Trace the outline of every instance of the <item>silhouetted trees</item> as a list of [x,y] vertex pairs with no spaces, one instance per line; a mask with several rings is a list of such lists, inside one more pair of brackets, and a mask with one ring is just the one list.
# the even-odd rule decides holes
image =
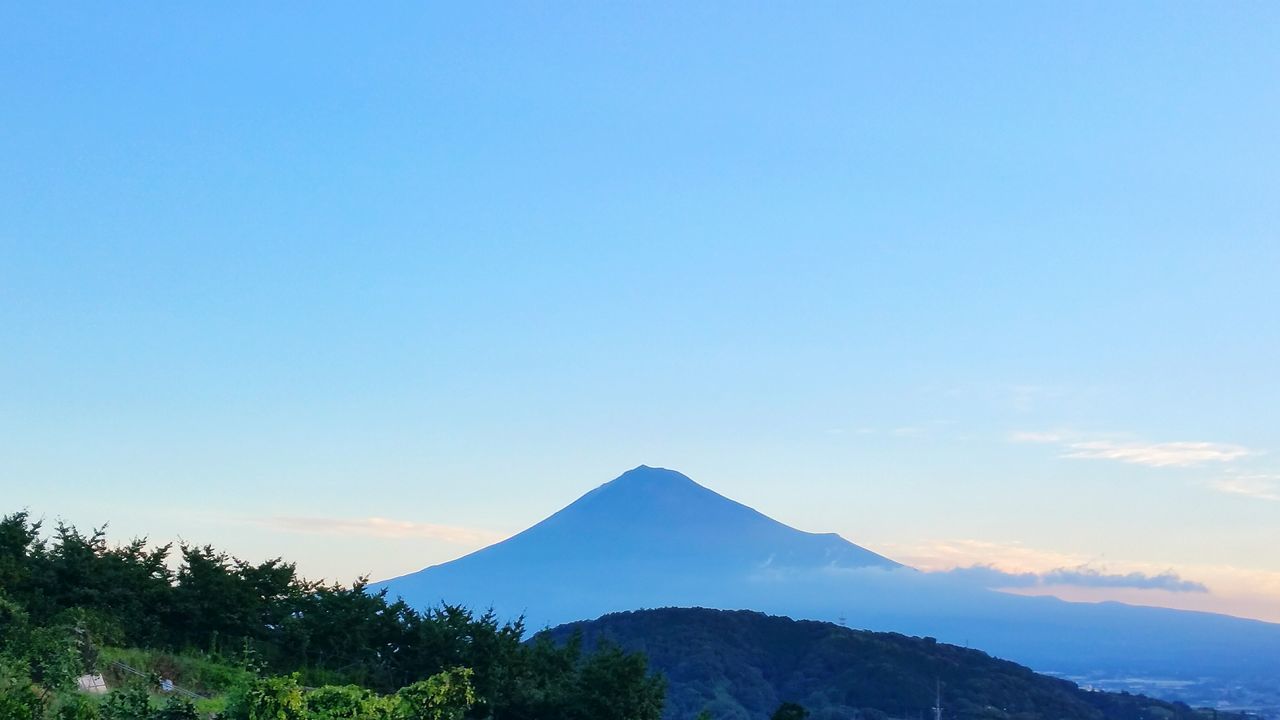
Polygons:
[[[300,579],[293,564],[276,559],[253,565],[206,546],[182,545],[177,548],[177,570],[170,570],[171,545],[148,549],[145,539],[111,547],[102,528],[86,534],[59,522],[48,541],[42,538],[40,524],[21,511],[0,519],[0,684],[9,696],[67,687],[77,673],[95,668],[94,647],[105,645],[199,652],[250,665],[260,672],[259,704],[290,703],[294,686],[349,686],[345,691],[328,688],[312,703],[336,705],[365,693],[363,702],[407,716],[445,720],[457,716],[518,720],[553,717],[571,720],[656,720],[662,711],[663,681],[649,673],[643,656],[605,645],[585,653],[580,643],[524,642],[524,620],[502,621],[491,612],[477,614],[456,605],[419,610],[369,591],[363,578],[349,587]],[[112,700],[125,714],[137,699],[123,695]],[[176,717],[184,711],[178,706],[162,710]]]

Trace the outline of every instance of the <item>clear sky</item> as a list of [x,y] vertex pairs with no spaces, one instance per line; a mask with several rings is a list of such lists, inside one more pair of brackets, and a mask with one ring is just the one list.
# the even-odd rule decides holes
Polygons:
[[215,543],[251,560],[286,555],[314,577],[390,576],[448,559],[523,528],[638,463],[667,466],[802,529],[831,532],[926,569],[991,563],[1004,570],[1176,573],[1209,593],[1058,587],[1059,594],[1214,609],[1280,620],[1280,6],[1276,3],[676,3],[234,4],[5,3],[0,8],[0,507],[88,525],[110,521],[113,534]]

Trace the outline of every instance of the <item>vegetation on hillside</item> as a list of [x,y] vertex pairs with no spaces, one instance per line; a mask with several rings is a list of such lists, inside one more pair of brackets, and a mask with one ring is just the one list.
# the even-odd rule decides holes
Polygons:
[[[149,547],[144,539],[112,547],[101,529],[87,534],[60,522],[46,540],[39,524],[22,511],[0,519],[0,720],[182,720],[213,711],[230,720],[426,719],[565,720],[657,720],[663,704],[663,681],[648,672],[644,657],[606,644],[585,650],[580,643],[524,642],[523,621],[500,622],[494,615],[452,606],[418,610],[367,591],[363,579],[349,587],[300,579],[293,565],[278,559],[253,565],[206,546]],[[88,672],[107,673],[118,687],[102,703],[73,691],[75,677]],[[161,676],[214,700],[194,703],[177,694],[163,701],[153,693]],[[140,671],[144,678],[117,671],[122,665]]]
[[547,633],[556,638],[582,637],[587,642],[605,640],[647,655],[650,665],[668,678],[666,718],[691,718],[703,711],[718,720],[762,720],[772,717],[800,718],[806,709],[811,720],[844,720],[849,718],[929,720],[940,690],[944,720],[1205,720],[1205,711],[1134,695],[1082,691],[1074,683],[1038,674],[1027,668],[978,651],[898,634],[857,631],[828,623],[800,621],[753,612],[674,608],[610,614],[596,620],[562,626]]

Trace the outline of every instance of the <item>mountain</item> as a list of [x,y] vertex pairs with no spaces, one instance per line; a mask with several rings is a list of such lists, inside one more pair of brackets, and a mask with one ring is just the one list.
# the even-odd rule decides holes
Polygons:
[[[815,620],[841,620],[856,628],[936,637],[948,643],[970,645],[1043,671],[1093,679],[1120,678],[1174,679],[1210,687],[1251,687],[1274,693],[1280,658],[1280,625],[1219,615],[1108,603],[1072,603],[1049,597],[1025,597],[989,590],[948,574],[918,572],[831,534],[813,534],[791,528],[703,487],[676,471],[641,466],[594,490],[552,516],[514,537],[452,561],[376,585],[416,606],[449,603],[495,609],[500,616],[526,615],[530,627],[544,627],[625,610],[673,606],[746,609]],[[1181,686],[1165,683],[1162,692]]]
[[647,655],[650,667],[668,679],[664,720],[686,720],[706,709],[715,720],[765,720],[783,702],[797,702],[811,712],[811,720],[928,718],[940,696],[944,720],[1205,720],[1218,714],[1136,695],[1084,691],[1071,682],[1034,673],[1031,669],[973,650],[900,634],[857,631],[829,623],[793,620],[749,611],[671,608],[610,614],[593,621],[574,622],[545,632],[545,636],[560,644],[577,635],[587,648],[604,639]]
[[735,583],[758,572],[813,569],[901,568],[899,564],[833,534],[815,534],[796,530],[699,485],[679,472],[642,465],[595,489],[562,510],[517,535],[456,560],[383,583],[391,592],[416,604],[446,601],[480,607],[494,606],[506,612],[527,612],[534,623],[554,623],[597,616],[604,611],[637,607],[636,602],[684,598],[691,601],[704,597],[704,589],[716,583]]

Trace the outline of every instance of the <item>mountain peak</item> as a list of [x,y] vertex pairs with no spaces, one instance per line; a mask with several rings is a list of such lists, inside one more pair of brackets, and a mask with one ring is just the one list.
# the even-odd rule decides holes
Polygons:
[[640,465],[587,493],[551,518],[563,521],[569,516],[580,519],[593,518],[617,529],[617,525],[654,524],[670,530],[673,525],[704,524],[728,513],[732,515],[760,515],[756,511],[720,495],[679,472],[671,469]]
[[640,483],[653,484],[660,483],[667,483],[698,484],[689,477],[677,471],[661,467],[655,467],[642,464],[625,472],[605,485]]
[[687,490],[694,489],[711,492],[706,488],[680,472],[662,467],[652,467],[643,464],[625,472],[613,480],[606,483],[584,497],[603,491],[634,490],[657,492]]

